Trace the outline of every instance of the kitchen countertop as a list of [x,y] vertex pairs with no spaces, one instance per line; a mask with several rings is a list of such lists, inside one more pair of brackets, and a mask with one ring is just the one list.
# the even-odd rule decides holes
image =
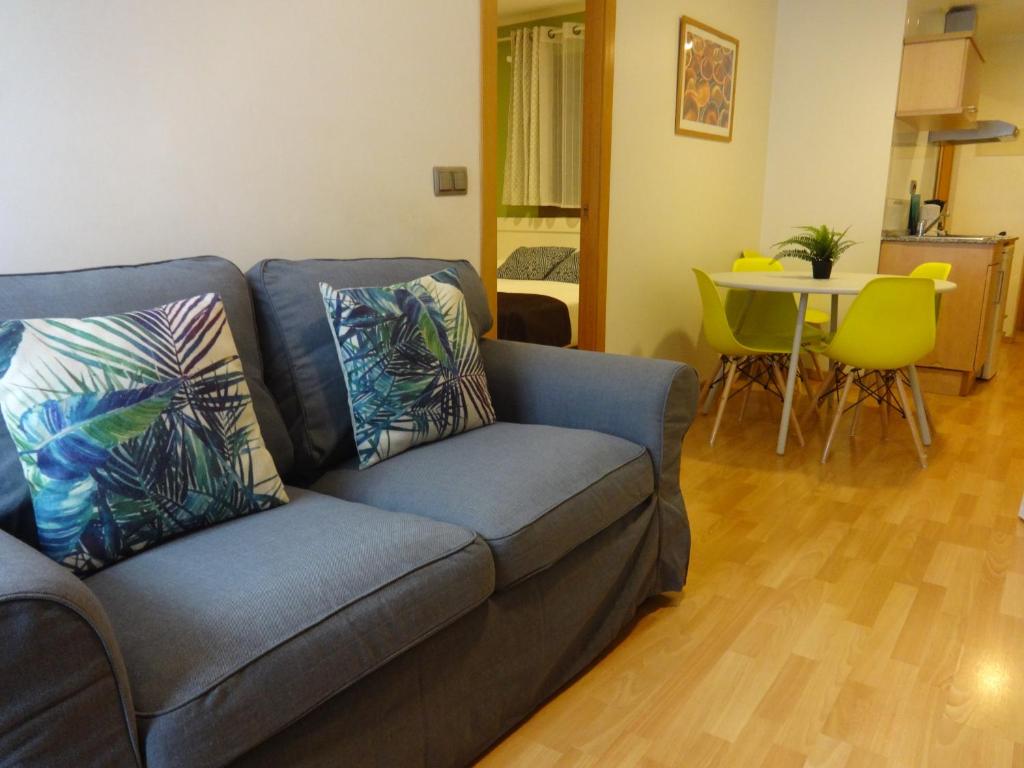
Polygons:
[[988,236],[936,236],[930,235],[922,236],[900,235],[883,235],[881,241],[916,243],[924,243],[942,245],[993,245],[1005,242],[1012,242],[1017,240],[1017,236],[1002,236],[998,235]]

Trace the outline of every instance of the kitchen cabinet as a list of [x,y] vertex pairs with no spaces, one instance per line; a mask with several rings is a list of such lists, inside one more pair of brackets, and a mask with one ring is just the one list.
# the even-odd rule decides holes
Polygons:
[[923,129],[970,127],[976,123],[981,69],[984,60],[970,33],[949,33],[907,39],[904,43],[896,115],[900,119]]
[[990,353],[990,331],[1004,286],[1000,277],[1003,248],[1007,242],[996,238],[983,242],[944,242],[942,237],[882,240],[878,272],[885,274],[909,274],[913,268],[924,262],[945,262],[953,265],[949,279],[957,285],[957,289],[942,296],[934,350],[918,363],[923,389],[935,392],[964,395],[969,394]]

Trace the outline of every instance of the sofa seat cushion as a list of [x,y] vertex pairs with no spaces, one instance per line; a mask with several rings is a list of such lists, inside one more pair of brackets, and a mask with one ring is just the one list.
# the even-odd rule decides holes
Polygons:
[[495,560],[497,588],[502,589],[557,562],[564,555],[645,501],[653,492],[653,470],[649,455],[643,446],[609,435],[587,430],[500,422],[432,444],[421,446],[367,469],[359,470],[355,459],[327,473],[312,486],[315,490],[338,497],[448,522],[477,531],[490,547]]
[[339,500],[289,486],[290,504],[195,533],[112,566],[87,580],[109,615],[128,667],[142,745],[149,766],[181,765],[220,766],[262,742],[361,677],[483,602],[493,591],[493,561],[486,545],[471,531],[452,525]]

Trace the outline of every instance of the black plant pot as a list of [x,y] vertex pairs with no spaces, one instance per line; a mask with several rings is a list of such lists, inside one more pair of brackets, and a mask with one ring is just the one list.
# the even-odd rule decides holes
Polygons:
[[833,265],[833,261],[812,261],[812,270],[813,278],[818,279],[829,279],[831,275]]

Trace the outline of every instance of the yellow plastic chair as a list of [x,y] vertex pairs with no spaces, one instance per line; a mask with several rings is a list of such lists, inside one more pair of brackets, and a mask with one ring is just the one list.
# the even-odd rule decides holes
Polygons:
[[[914,365],[908,365],[905,376],[905,383],[912,387],[915,409],[924,416],[921,424],[923,444],[930,445],[933,421],[931,413],[917,379],[917,373]],[[917,266],[910,272],[909,277],[924,278],[932,280],[948,280],[953,265],[943,262],[925,262]],[[851,436],[855,434],[861,399],[853,407],[853,416],[851,420],[850,431]],[[880,414],[882,418],[883,430],[887,428],[887,409],[884,403],[880,403],[882,407]],[[936,293],[935,302],[936,325],[938,320],[941,301],[941,295]]]
[[[783,266],[776,260],[765,256],[755,249],[742,249],[741,258],[734,261],[732,271],[783,271]],[[829,314],[821,310],[808,307],[805,313],[805,323],[818,327],[822,332],[829,322]]]
[[[753,341],[764,336],[792,338],[798,312],[797,304],[792,294],[732,289],[726,297],[726,311],[733,328],[739,338]],[[764,257],[746,257],[733,261],[731,272],[780,272],[784,269],[776,260]],[[805,316],[805,326],[804,338],[810,341],[821,337],[821,330]],[[828,316],[821,312],[826,323]]]
[[[768,343],[772,345],[783,343],[791,344],[799,309],[793,294],[739,290],[733,289],[726,296],[726,311],[737,337],[756,346]],[[782,267],[777,260],[758,256],[749,256],[733,261],[732,272],[782,272]],[[824,331],[819,325],[807,321],[808,310],[802,335],[805,346],[820,345],[824,336]],[[814,352],[807,350],[819,380],[823,378]],[[826,323],[829,317],[823,313],[819,313]],[[806,382],[805,372],[801,370],[801,374]]]
[[[709,444],[714,445],[727,402],[733,394],[733,383],[738,372],[747,379],[744,385],[744,390],[756,383],[762,386],[765,390],[782,397],[785,390],[785,384],[776,356],[790,353],[789,343],[772,343],[770,339],[758,343],[738,339],[729,323],[725,308],[716,286],[707,273],[699,269],[694,268],[703,307],[703,330],[707,343],[722,357],[722,365],[718,373],[706,380],[699,398],[709,402],[711,387],[722,381],[723,388]],[[790,418],[799,443],[804,446],[804,439],[795,412],[791,412]]]
[[952,270],[952,265],[944,262],[925,262],[915,267],[908,276],[918,278],[926,278],[934,280],[947,280]]
[[[944,262],[925,262],[917,266],[910,272],[909,276],[916,278],[925,278],[933,280],[948,280],[950,274],[952,269],[952,265]],[[936,319],[938,316],[941,300],[941,296],[937,294],[935,298],[935,305]]]
[[[753,331],[758,327],[758,321],[766,315],[772,315],[777,308],[772,306],[781,298],[786,301],[786,294],[772,294],[764,292],[756,292],[743,289],[730,289],[726,295],[725,302],[726,313],[731,326],[737,334],[742,335],[746,332]],[[781,265],[771,259],[762,257],[748,257],[735,260],[732,265],[732,272],[743,272],[782,271]],[[795,324],[795,311],[793,316]]]
[[[915,397],[915,407],[922,411],[924,415],[923,429],[926,433],[924,437],[926,443],[930,443],[933,421],[931,413],[925,400],[918,381],[915,367],[911,364],[908,368],[907,380],[912,386]],[[925,278],[933,280],[948,280],[952,269],[952,264],[943,262],[925,262],[915,267],[908,276],[918,278]],[[935,300],[936,325],[938,321],[942,296],[936,293]]]
[[840,378],[844,379],[835,413],[821,459],[822,463],[826,462],[852,386],[856,383],[860,391],[856,405],[868,397],[876,398],[884,408],[893,407],[903,412],[910,429],[920,463],[926,468],[927,459],[914,416],[908,402],[901,372],[933,349],[935,342],[934,283],[932,279],[903,277],[883,277],[870,281],[853,302],[836,334],[823,351],[834,363],[821,391],[825,392]]

